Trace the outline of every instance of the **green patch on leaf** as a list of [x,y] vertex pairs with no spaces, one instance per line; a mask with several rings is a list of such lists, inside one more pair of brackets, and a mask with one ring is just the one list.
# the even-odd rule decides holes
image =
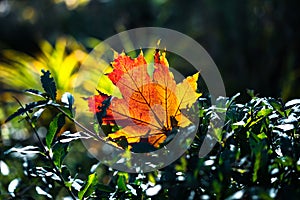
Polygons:
[[64,124],[65,123],[65,119],[63,114],[61,113],[59,113],[51,122],[49,126],[49,127],[46,137],[46,144],[49,149],[50,149],[51,146],[54,138],[56,134]]
[[56,143],[53,147],[52,152],[53,150],[53,161],[56,166],[57,167],[59,168],[57,169],[61,169],[62,165],[62,163],[64,159],[68,152],[68,143]]
[[129,177],[128,173],[123,172],[119,172],[118,175],[117,184],[119,192],[120,191],[126,191],[127,189],[126,185],[128,181]]
[[89,175],[87,180],[85,184],[82,188],[78,193],[78,198],[81,200],[85,197],[89,196],[90,195],[95,191],[95,185],[96,185],[98,181],[97,178],[96,173],[94,173]]

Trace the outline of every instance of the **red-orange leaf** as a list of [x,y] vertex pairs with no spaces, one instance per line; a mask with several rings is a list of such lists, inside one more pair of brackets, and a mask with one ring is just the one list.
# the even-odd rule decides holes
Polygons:
[[115,84],[117,83],[124,73],[126,73],[136,67],[147,64],[143,56],[142,51],[139,56],[137,58],[133,59],[124,53],[119,54],[115,60],[111,63],[113,67],[114,68],[112,72],[108,74],[108,76],[113,83]]
[[[191,123],[189,119],[183,115],[181,111],[190,107],[197,99],[202,94],[196,93],[197,85],[197,81],[199,73],[185,79],[182,83],[176,84],[173,74],[169,70],[169,66],[165,52],[162,53],[157,49],[154,55],[154,71],[152,76],[148,75],[147,64],[142,53],[137,58],[133,59],[123,53],[117,56],[112,63],[113,71],[107,75],[118,88],[122,94],[122,98],[113,97],[107,110],[107,115],[103,117],[103,123],[117,125],[122,128],[114,133],[109,133],[108,136],[113,142],[119,138],[126,138],[129,145],[139,142],[146,139],[149,143],[155,147],[159,147],[165,140],[174,128],[187,126]],[[101,108],[103,101],[109,97],[101,94],[88,100],[91,112],[101,112]]]
[[104,94],[98,94],[100,95],[96,95],[88,98],[88,103],[89,111],[93,112],[94,113],[101,112],[101,109],[103,105],[103,101],[109,98],[109,96]]

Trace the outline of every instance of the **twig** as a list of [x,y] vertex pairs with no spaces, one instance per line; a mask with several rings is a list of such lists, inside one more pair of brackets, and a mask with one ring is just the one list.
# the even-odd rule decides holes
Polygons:
[[[25,112],[26,116],[27,116],[26,120],[35,134],[41,146],[41,147],[47,158],[50,162],[54,169],[55,174],[60,178],[60,183],[68,192],[71,197],[75,200],[77,199],[75,195],[73,193],[65,184],[65,183],[64,179],[59,170],[55,164],[49,153],[49,152],[45,147],[37,131],[30,120],[30,117],[28,113],[29,112]],[[24,108],[21,102],[15,97],[13,97],[23,109],[25,109]]]
[[64,114],[64,115],[78,126],[89,134],[89,136],[91,136],[98,139],[99,140],[103,142],[105,142],[105,140],[101,137],[88,129],[81,124],[73,118],[68,115],[65,111],[60,108],[56,106],[52,106],[54,107],[59,111]]
[[110,145],[112,147],[117,148],[121,150],[125,150],[121,148],[113,145],[109,143],[107,143],[107,141],[95,133],[85,127],[80,123],[73,118],[69,116],[66,112],[59,107],[52,105],[50,106],[52,106],[62,113],[69,119],[78,126],[86,132],[86,136],[87,135],[99,140],[100,141],[107,144],[108,145]]

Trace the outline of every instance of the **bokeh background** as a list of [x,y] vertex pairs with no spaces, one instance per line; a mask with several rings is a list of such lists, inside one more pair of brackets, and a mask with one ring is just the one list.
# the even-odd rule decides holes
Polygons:
[[[25,120],[18,118],[7,123],[3,123],[19,106],[12,96],[16,96],[23,104],[34,101],[33,97],[20,93],[21,89],[31,88],[42,90],[40,79],[41,69],[50,70],[56,82],[58,91],[58,101],[64,92],[72,92],[72,81],[76,76],[76,71],[86,56],[97,43],[119,32],[134,28],[151,26],[168,28],[179,31],[191,37],[197,41],[205,48],[217,65],[222,75],[228,96],[230,97],[240,92],[239,102],[247,102],[250,98],[246,90],[253,90],[255,95],[262,97],[268,97],[281,98],[285,101],[300,97],[300,54],[300,11],[300,1],[294,0],[228,0],[224,1],[216,0],[125,0],[121,1],[115,0],[0,0],[0,154],[0,161],[5,161],[12,171],[6,176],[0,176],[0,193],[6,190],[11,181],[20,176],[27,192],[27,185],[35,184],[30,177],[24,175],[23,170],[24,163],[12,155],[4,155],[12,147],[19,146],[34,145],[38,143]],[[91,157],[81,143],[77,142],[72,146],[72,150],[66,160],[73,175],[78,173],[84,181],[87,177],[91,166],[99,161]],[[47,110],[39,120],[38,133],[45,137],[50,122],[55,114],[52,110]],[[104,185],[111,182],[113,172],[103,165],[99,167],[99,178]],[[174,190],[174,195],[182,191],[178,185],[170,184]],[[183,70],[185,62],[171,63]],[[37,165],[44,166],[44,160],[32,159]],[[66,123],[66,130],[72,130],[72,124]],[[199,161],[192,160],[192,166]]]
[[224,1],[210,0],[191,0],[187,1],[173,0],[155,0],[149,1],[129,0],[125,1],[109,0],[45,0],[41,1],[31,0],[0,0],[0,46],[1,50],[9,48],[25,52],[33,55],[40,50],[37,42],[44,40],[54,43],[59,36],[71,36],[77,41],[86,46],[87,37],[103,40],[123,30],[147,26],[155,26],[173,29],[188,35],[198,41],[209,53],[219,68],[224,80],[228,96],[231,96],[238,92],[245,93],[246,89],[252,89],[261,96],[281,97],[285,100],[298,97],[300,93],[299,82],[300,78],[299,55],[300,50],[299,1],[263,0],[247,0],[243,1],[235,0]]

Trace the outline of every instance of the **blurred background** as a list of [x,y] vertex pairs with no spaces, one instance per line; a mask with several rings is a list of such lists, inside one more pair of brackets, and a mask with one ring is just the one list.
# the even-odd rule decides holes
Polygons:
[[88,37],[103,40],[121,31],[138,27],[153,26],[169,28],[179,31],[195,39],[207,50],[217,65],[223,77],[228,96],[231,96],[238,92],[245,93],[246,89],[252,89],[261,96],[281,97],[285,100],[298,97],[300,93],[299,83],[300,77],[299,57],[300,47],[300,37],[299,14],[298,9],[300,5],[300,1],[262,0],[247,0],[243,1],[235,0],[224,1],[210,0],[191,0],[187,1],[173,0],[155,0],[149,1],[129,0],[125,1],[107,0],[46,0],[42,1],[28,0],[17,1],[13,0],[0,0],[0,50],[13,49],[35,56],[41,51],[39,44],[41,40],[47,40],[53,45],[60,36],[70,36],[89,50]]
[[298,97],[300,93],[299,85],[300,79],[299,54],[300,50],[300,37],[299,14],[298,9],[300,5],[300,1],[262,0],[247,0],[243,1],[235,0],[222,1],[212,0],[191,0],[187,1],[172,0],[146,0],[142,1],[136,0],[121,1],[111,0],[46,0],[42,1],[28,0],[17,1],[13,0],[1,0],[0,5],[0,46],[1,50],[9,48],[35,55],[40,49],[38,44],[42,40],[46,40],[53,44],[61,36],[71,36],[81,44],[85,44],[86,40],[91,37],[102,40],[123,30],[147,26],[155,26],[173,29],[188,35],[198,41],[209,53],[219,68],[224,80],[228,96],[231,96],[238,92],[244,93],[247,89],[252,89],[261,96],[268,96],[281,97],[285,100]]
[[[4,120],[19,107],[15,100],[11,96],[16,96],[24,104],[34,100],[18,91],[22,89],[42,89],[40,79],[41,69],[50,70],[56,82],[58,90],[58,99],[65,92],[72,92],[72,81],[76,76],[76,72],[82,61],[97,43],[119,32],[134,28],[151,26],[169,28],[188,35],[200,43],[212,57],[221,72],[228,96],[232,96],[239,92],[242,94],[239,100],[248,101],[247,89],[253,90],[259,97],[270,96],[277,98],[281,97],[285,101],[300,97],[300,54],[300,13],[300,1],[294,0],[228,0],[224,1],[210,0],[142,0],[45,0],[0,0],[0,146],[0,161],[3,160],[15,169],[8,178],[1,178],[5,183],[0,188],[0,193],[5,190],[10,181],[21,174],[23,169],[21,160],[16,166],[14,157],[5,157],[4,152],[13,146],[18,145],[26,146],[37,142],[36,138],[30,133],[26,121],[16,120],[9,123],[3,124]],[[76,155],[87,151],[79,142],[69,157],[74,172],[89,172],[88,167],[98,160]],[[38,132],[45,136],[53,113],[49,111],[42,118]],[[109,174],[103,165],[102,179],[104,183],[109,182]]]

